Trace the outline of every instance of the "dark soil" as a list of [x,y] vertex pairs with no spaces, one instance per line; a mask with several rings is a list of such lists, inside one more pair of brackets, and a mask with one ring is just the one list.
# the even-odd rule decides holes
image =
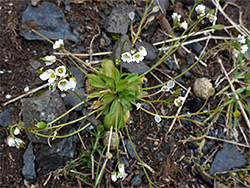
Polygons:
[[[150,175],[152,181],[162,187],[199,187],[202,185],[205,187],[209,186],[198,177],[193,175],[191,171],[191,166],[183,164],[180,160],[182,156],[186,155],[189,149],[179,141],[185,139],[196,129],[193,125],[192,127],[182,126],[181,121],[176,121],[175,125],[170,133],[167,136],[166,133],[173,120],[169,119],[162,122],[163,126],[159,126],[154,122],[152,117],[139,110],[135,110],[131,112],[131,117],[134,123],[130,126],[131,136],[143,161],[153,169],[156,173]],[[52,47],[48,42],[40,41],[28,41],[19,36],[20,24],[20,13],[24,10],[27,5],[28,1],[0,0],[0,47],[1,51],[0,56],[0,71],[4,71],[0,76],[0,104],[7,102],[6,95],[9,94],[14,98],[23,94],[25,86],[29,86],[30,90],[38,87],[44,84],[40,79],[35,70],[31,67],[30,62],[35,61],[40,61],[39,58],[52,53]],[[81,4],[71,3],[71,11],[66,11],[63,3],[58,5],[65,14],[66,18],[78,23],[80,27],[86,31],[82,34],[85,39],[82,43],[75,45],[67,40],[65,43],[66,48],[73,52],[78,53],[77,47],[84,47],[84,53],[88,53],[90,41],[98,32],[98,24],[101,19],[96,10],[101,6],[108,11],[117,4],[121,2],[133,6],[132,2],[120,0],[115,2],[111,1],[101,2],[92,0],[92,2],[87,1]],[[24,149],[19,149],[8,147],[6,143],[6,139],[9,134],[6,128],[0,126],[0,187],[24,187],[22,172]],[[212,57],[206,62],[208,65],[207,69],[200,64],[190,71],[191,75],[183,78],[186,88],[193,86],[195,78],[204,77],[208,77],[214,82],[220,73],[220,67],[215,57]],[[246,28],[250,30],[250,7],[248,1],[239,0],[234,3],[229,4],[225,11],[229,17],[238,23],[239,15],[239,11],[242,11],[242,21]],[[52,176],[45,187],[79,187],[79,183],[75,178],[71,181],[63,177],[57,178]],[[12,115],[13,124],[21,121],[21,102],[18,100],[5,106],[0,105],[0,113],[11,107],[15,108]],[[49,175],[49,173],[37,167],[37,181],[33,183],[38,187],[42,187]],[[134,160],[129,158],[130,167],[126,170],[130,175],[137,174],[143,168]],[[165,39],[159,24],[155,35],[149,38],[141,38],[151,43]],[[227,51],[224,53],[220,53],[220,57],[223,61],[225,68],[229,71],[233,67],[231,58]],[[99,48],[101,36],[94,39],[93,52],[100,52],[104,50]],[[101,187],[107,187],[111,184],[110,175],[107,173],[102,180]],[[160,83],[151,75],[148,75],[148,86],[153,86]],[[157,71],[152,72],[164,82],[168,80],[165,75]],[[122,185],[129,186],[129,179],[123,182],[111,183],[115,187],[119,187]],[[218,18],[218,22],[222,24],[230,25],[219,13]],[[184,58],[177,56],[180,66],[185,66],[186,62]],[[169,71],[169,74],[174,77],[181,72],[178,68],[176,71]],[[219,101],[219,97],[210,101],[211,106],[217,105]],[[168,109],[167,114],[175,114],[177,109],[173,107]],[[146,179],[144,175],[141,187],[149,187]],[[111,171],[115,161],[110,161],[106,167]],[[91,134],[86,135],[86,141],[87,147],[90,142]],[[22,138],[28,146],[28,140],[23,132]],[[173,11],[169,8],[167,18],[170,18]],[[195,98],[192,92],[188,99],[190,101]],[[155,107],[160,111],[160,105]],[[56,0],[49,1],[57,4]],[[79,143],[79,151],[82,149]],[[139,0],[138,5],[142,4]],[[109,47],[108,51],[113,48]]]

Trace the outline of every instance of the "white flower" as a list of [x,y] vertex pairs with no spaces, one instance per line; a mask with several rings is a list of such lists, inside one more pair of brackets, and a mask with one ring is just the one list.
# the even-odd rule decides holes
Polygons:
[[15,139],[14,138],[9,136],[7,139],[7,142],[8,146],[13,147],[15,147],[16,146],[15,141]]
[[128,174],[124,172],[120,172],[117,174],[117,178],[119,178],[124,179],[127,175]]
[[241,45],[241,51],[239,51],[243,54],[245,54],[246,51],[247,53],[248,47],[247,45],[243,45],[242,47]]
[[245,37],[241,35],[237,35],[239,36],[237,37],[239,42],[242,44],[244,44],[246,41]]
[[56,88],[57,82],[52,82],[50,83],[49,84],[49,90],[53,92],[57,89]]
[[48,80],[49,83],[51,83],[55,81],[56,80],[56,76],[54,71],[51,69],[46,70],[43,74],[40,75],[40,79],[44,80],[42,81]]
[[161,116],[160,118],[157,114],[154,118],[157,123],[159,123],[161,120]]
[[134,12],[130,12],[129,15],[130,20],[134,20],[135,14]]
[[162,92],[166,92],[170,91],[170,89],[167,85],[163,85],[165,86],[162,86],[161,90]]
[[122,54],[121,58],[123,62],[128,62],[129,63],[133,61],[133,60],[132,56],[130,52],[126,52]]
[[167,87],[171,89],[172,88],[175,86],[175,82],[174,81],[170,81],[167,83]]
[[137,62],[135,63],[139,63],[144,59],[144,55],[143,57],[140,52],[135,53],[132,57],[134,62],[135,61]]
[[29,86],[27,86],[24,88],[24,92],[28,92],[29,90]]
[[64,77],[66,74],[66,67],[63,65],[58,67],[55,69],[55,75],[62,77]]
[[23,145],[23,141],[21,139],[17,138],[15,138],[15,144],[18,149],[22,143]]
[[9,94],[8,94],[4,97],[7,99],[9,99],[13,96]]
[[205,13],[205,6],[201,4],[199,4],[195,9],[196,12],[200,15],[204,15]]
[[77,83],[75,77],[71,77],[69,80],[70,86],[72,90],[74,90],[76,86]]
[[172,15],[172,18],[175,22],[175,20],[180,21],[181,15],[174,12]]
[[185,98],[186,97],[182,97],[180,96],[174,100],[174,102],[175,106],[180,107],[182,104]]
[[234,49],[233,48],[232,54],[237,58],[240,53],[238,50]]
[[68,91],[66,90],[71,89],[71,85],[68,80],[64,79],[63,79],[59,81],[58,84],[58,88],[62,91]]
[[112,172],[111,176],[111,180],[114,182],[118,181],[117,180],[117,172],[113,171],[115,172]]
[[137,109],[138,111],[141,107],[141,104],[139,103],[136,104]]
[[184,29],[185,30],[186,30],[188,26],[186,21],[185,21],[181,23],[180,27]]
[[139,50],[139,53],[143,56],[147,56],[147,52],[145,48],[142,46],[140,46],[138,50]]
[[51,56],[45,56],[45,62],[46,66],[52,65],[55,61],[56,63],[56,57],[53,55],[49,55]]
[[211,14],[207,14],[207,18],[209,19],[210,23],[212,23],[216,21],[217,19],[217,17]]
[[62,45],[63,47],[64,43],[62,39],[59,39],[57,42],[56,40],[53,46],[53,49],[56,49],[61,48]]
[[19,128],[17,126],[14,131],[14,135],[18,135],[20,132]]
[[125,165],[122,163],[121,162],[118,166],[118,170],[120,173],[124,173],[125,171]]

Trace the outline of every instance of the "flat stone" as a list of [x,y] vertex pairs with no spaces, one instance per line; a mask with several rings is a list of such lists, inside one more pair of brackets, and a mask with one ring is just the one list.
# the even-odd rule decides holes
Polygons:
[[211,174],[215,174],[216,172],[220,172],[233,170],[241,168],[249,164],[242,154],[238,151],[234,145],[226,143],[223,144],[223,149],[220,151],[218,151],[211,166],[209,173]]
[[[137,157],[134,151],[133,150],[132,146],[129,140],[128,139],[124,140],[124,141],[129,154],[132,158],[137,159]],[[136,151],[136,147],[134,143],[132,143],[135,149]]]
[[76,43],[78,42],[78,35],[80,34],[73,33],[69,27],[68,23],[66,22],[65,17],[62,11],[54,4],[50,2],[42,2],[42,3],[36,6],[32,6],[32,4],[29,4],[21,16],[21,26],[20,35],[24,37],[25,39],[30,40],[44,40],[44,39],[33,32],[32,29],[34,29],[42,35],[51,40],[66,39],[70,40]]
[[23,157],[23,161],[24,165],[22,169],[22,174],[27,181],[29,182],[33,182],[36,178],[35,161],[35,156],[33,152],[33,147],[31,142],[30,142],[27,148],[24,153]]
[[[52,92],[48,90],[41,94],[43,95],[36,97],[23,99],[21,100],[22,106],[22,115],[25,127],[32,127],[34,126],[30,123],[36,124],[37,122],[36,121],[40,122],[41,121],[48,123],[54,120],[61,115],[66,112],[65,106],[60,96],[57,92]],[[27,132],[26,133],[30,141],[36,143],[42,143],[47,144],[47,138],[35,136],[34,134]],[[57,122],[56,123],[57,125],[66,122],[68,118],[68,115],[66,115]],[[45,130],[47,131],[41,131],[40,133],[48,135],[52,132],[49,130]]]
[[0,126],[6,127],[11,124],[14,122],[11,120],[11,113],[14,109],[14,107],[10,107],[10,108],[0,113]]
[[[74,94],[67,94],[66,97],[63,98],[64,104],[68,106],[73,107],[77,105],[83,101],[79,98],[79,97]],[[75,92],[80,95],[81,94],[85,94],[85,90],[82,88],[80,89],[75,89]],[[83,107],[83,105],[80,106],[74,109],[77,111],[82,111]],[[82,97],[86,99],[86,97],[80,96]]]

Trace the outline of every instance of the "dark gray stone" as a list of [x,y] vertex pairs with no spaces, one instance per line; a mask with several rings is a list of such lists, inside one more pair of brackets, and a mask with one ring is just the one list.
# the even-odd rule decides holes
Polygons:
[[[69,68],[69,69],[72,73],[73,75],[76,79],[77,83],[76,88],[83,88],[84,86],[85,75],[84,72],[83,72],[78,68],[76,66],[72,66],[70,67]],[[84,68],[83,71],[85,71]]]
[[68,25],[66,21],[63,13],[55,4],[48,2],[44,2],[35,7],[30,4],[27,6],[26,10],[22,13],[21,18],[21,26],[20,35],[24,37],[25,39],[30,40],[44,40],[44,39],[33,32],[32,33],[32,29],[34,29],[41,34],[51,40],[66,39],[70,40],[76,43],[78,42],[78,34],[72,32]]
[[[181,73],[185,72],[187,70],[187,66],[185,65],[181,65],[180,69]],[[193,75],[189,72],[190,71],[186,72],[183,76],[187,78],[189,78]]]
[[151,61],[155,60],[158,56],[158,49],[154,46],[151,44],[147,42],[140,42],[135,44],[137,45],[135,46],[141,47],[139,46],[143,46],[147,51],[147,56],[144,57],[145,60]]
[[203,48],[203,47],[200,43],[196,42],[192,43],[186,46],[189,48],[190,48],[197,53],[200,53]]
[[194,56],[195,58],[195,54],[193,53],[189,53],[186,57],[187,63],[188,65],[192,65],[195,61]]
[[[137,157],[134,151],[133,150],[132,146],[129,140],[128,139],[124,140],[124,141],[129,154],[132,158],[137,159]],[[135,149],[136,151],[136,147],[134,143],[132,143]]]
[[6,127],[11,124],[14,122],[11,120],[11,113],[14,109],[14,107],[10,107],[10,108],[0,113],[0,126]]
[[140,186],[142,182],[142,178],[145,173],[143,172],[145,171],[140,171],[140,174],[133,177],[133,179],[131,181],[131,185],[136,186],[136,187]]
[[226,143],[223,144],[223,149],[217,153],[212,164],[209,172],[210,174],[214,174],[217,172],[229,171],[232,170],[241,168],[249,164],[242,154],[238,151],[234,145]]
[[[64,104],[68,106],[73,107],[77,105],[83,101],[80,98],[74,94],[67,94],[66,97],[63,98]],[[86,99],[87,98],[80,95],[81,94],[85,94],[85,90],[82,88],[80,89],[75,89],[75,92],[81,96],[81,97]],[[83,105],[80,106],[74,109],[77,111],[82,111]]]
[[23,157],[23,161],[24,165],[22,169],[22,174],[25,179],[29,182],[33,182],[36,178],[35,163],[35,156],[33,152],[33,147],[31,142],[30,142],[27,148],[24,153]]
[[[100,123],[99,122],[96,118],[94,114],[92,115],[87,117],[87,120],[91,122],[92,124],[92,125],[96,126]],[[87,108],[83,108],[82,112],[84,116],[85,116],[89,114],[89,110],[88,112]]]
[[160,11],[164,11],[162,12],[166,14],[167,9],[168,11],[169,5],[169,0],[154,0],[154,4],[158,6],[160,9]]
[[104,29],[108,32],[112,33],[125,34],[126,34],[131,21],[128,16],[130,12],[133,12],[134,10],[133,8],[125,6],[124,4],[121,4],[116,7],[112,9],[111,13],[102,21]]
[[[41,96],[37,97],[30,98],[24,99],[21,100],[22,104],[22,115],[25,127],[32,127],[34,126],[30,123],[37,124],[36,119],[38,122],[42,121],[46,123],[48,123],[52,121],[61,115],[65,112],[66,112],[65,106],[60,96],[57,92],[52,92],[48,90],[48,91],[43,92]],[[30,141],[36,143],[47,143],[47,138],[40,137],[36,136],[32,133],[26,132]],[[68,120],[68,115],[66,115],[55,124],[59,124],[64,123]],[[49,130],[45,130],[47,131],[41,131],[42,134],[44,134],[48,135],[52,132]]]
[[[57,139],[51,143],[52,147],[47,146],[49,145],[44,145],[38,152],[36,155],[36,161],[39,166],[46,170],[53,170],[59,168],[59,167],[64,165],[67,161],[76,157],[76,144],[78,140],[78,138],[76,134],[75,135],[65,138],[61,139]],[[75,131],[75,129],[71,129],[73,130],[67,132],[66,135]]]
[[[111,56],[111,58],[114,62],[116,59],[120,59],[121,53],[123,53],[129,51],[130,51],[131,47],[131,46],[128,42],[130,42],[130,40],[128,36],[129,35],[121,35],[118,41],[114,44]],[[124,43],[123,51],[121,51],[123,44]],[[127,42],[125,42],[126,40]]]

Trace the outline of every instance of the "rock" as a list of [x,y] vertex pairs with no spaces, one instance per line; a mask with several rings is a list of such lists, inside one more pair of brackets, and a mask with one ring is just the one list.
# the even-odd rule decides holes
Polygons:
[[134,10],[133,8],[125,6],[124,4],[121,4],[116,7],[112,9],[111,13],[102,21],[104,29],[108,32],[112,33],[125,34],[126,34],[131,21],[128,16],[130,12],[133,12]]
[[187,63],[188,65],[192,65],[195,61],[194,56],[195,58],[195,54],[193,53],[189,53],[186,57]]
[[169,5],[169,0],[154,0],[154,2],[153,3],[160,8],[160,11],[164,11],[162,12],[166,14],[167,9],[168,11]]
[[[75,66],[70,66],[69,69],[71,71],[73,75],[76,79],[77,83],[76,88],[83,88],[84,86],[85,75],[84,72],[83,72],[78,68]],[[84,68],[83,70],[85,71]]]
[[30,183],[34,181],[36,178],[35,162],[34,159],[35,161],[35,156],[33,152],[33,147],[31,142],[30,142],[27,148],[24,153],[23,157],[23,161],[24,165],[22,169],[22,174],[25,179],[26,180]]
[[[181,73],[185,72],[187,69],[186,65],[181,65],[180,69]],[[190,71],[186,72],[183,76],[187,78],[189,78],[193,75],[189,72]]]
[[6,110],[0,113],[0,126],[6,127],[14,122],[11,120],[11,113],[14,109],[14,107],[11,107]]
[[[36,155],[36,161],[39,166],[46,170],[53,170],[65,164],[67,161],[76,157],[76,144],[79,139],[78,138],[76,134],[75,135],[65,138],[61,139],[57,139],[51,143],[52,147],[47,146],[49,145],[44,145],[38,152]],[[73,129],[72,129],[65,134],[67,134],[71,133],[77,130]]]
[[204,78],[200,78],[196,79],[193,87],[193,90],[196,96],[204,100],[205,100],[209,97],[213,95],[214,95],[215,91],[215,89],[214,89],[212,84],[207,78],[203,77]]
[[173,61],[169,58],[167,58],[163,63],[171,70],[175,70],[177,67],[175,63],[173,63]]
[[197,53],[200,53],[203,48],[203,46],[197,42],[193,42],[195,43],[192,43],[186,46],[189,48],[190,48]]
[[226,143],[223,144],[223,149],[217,153],[213,161],[209,172],[210,174],[214,174],[217,172],[229,171],[232,170],[241,168],[249,164],[242,154],[238,151],[234,145]]
[[[121,35],[118,41],[114,44],[111,56],[111,58],[114,62],[116,59],[120,59],[121,54],[121,50],[124,42],[124,44],[123,50],[122,54],[123,53],[128,51],[130,51],[131,47],[131,46],[128,42],[131,42],[130,41],[128,35]],[[124,41],[129,41],[127,42],[126,42]]]
[[[82,102],[82,100],[74,94],[67,94],[66,97],[63,98],[64,104],[68,106],[73,107],[77,105]],[[75,89],[75,92],[80,95],[81,94],[85,94],[85,90],[82,88],[80,89]],[[74,109],[77,111],[82,111],[83,107],[83,105],[80,106]],[[87,98],[82,96],[80,97],[83,97],[85,99]]]
[[40,61],[34,59],[34,60],[29,61],[29,63],[34,70],[36,70],[40,67],[42,66],[40,62]]
[[[94,114],[92,115],[87,117],[87,120],[91,122],[93,124],[91,125],[98,126],[99,122],[96,118]],[[83,108],[82,112],[84,116],[88,115],[89,113],[88,109],[87,108]]]
[[139,42],[135,44],[139,46],[139,47],[142,46],[147,50],[147,56],[144,57],[145,60],[152,61],[156,59],[157,57],[158,59],[158,49],[154,46],[151,44],[147,42]]
[[[21,100],[22,106],[22,116],[24,123],[25,127],[32,127],[34,126],[30,123],[37,124],[36,119],[38,122],[42,121],[46,123],[48,123],[55,119],[61,115],[65,112],[66,112],[65,106],[61,98],[57,92],[52,92],[48,90],[48,91],[43,92],[41,96],[37,97],[30,98],[24,99]],[[36,136],[32,133],[26,132],[30,141],[36,143],[47,143],[47,138],[40,137]],[[57,125],[66,122],[68,118],[68,115],[66,115],[56,123]],[[49,130],[45,130],[47,131],[41,131],[42,134],[44,134],[48,135],[52,132]]]
[[[133,149],[129,140],[128,139],[124,140],[124,141],[129,154],[132,158],[137,159],[137,157],[134,151],[133,150]],[[136,151],[136,147],[134,143],[132,143],[135,149]]]
[[51,40],[66,39],[70,40],[76,43],[78,42],[78,34],[72,32],[68,24],[65,19],[63,12],[55,5],[52,3],[48,2],[44,2],[35,7],[30,4],[27,6],[26,10],[22,13],[21,18],[21,26],[20,35],[24,37],[25,39],[30,40],[44,40],[44,39],[33,32],[32,33],[32,29],[34,29],[41,34]]
[[133,177],[133,179],[131,181],[131,185],[136,186],[140,186],[142,182],[142,178],[145,173],[143,172],[145,171],[140,171],[140,174]]
[[135,73],[142,74],[149,70],[151,68],[146,64],[151,62],[147,61],[143,61],[139,63],[132,62],[130,63],[124,62],[122,66],[125,70],[127,72],[131,73]]

